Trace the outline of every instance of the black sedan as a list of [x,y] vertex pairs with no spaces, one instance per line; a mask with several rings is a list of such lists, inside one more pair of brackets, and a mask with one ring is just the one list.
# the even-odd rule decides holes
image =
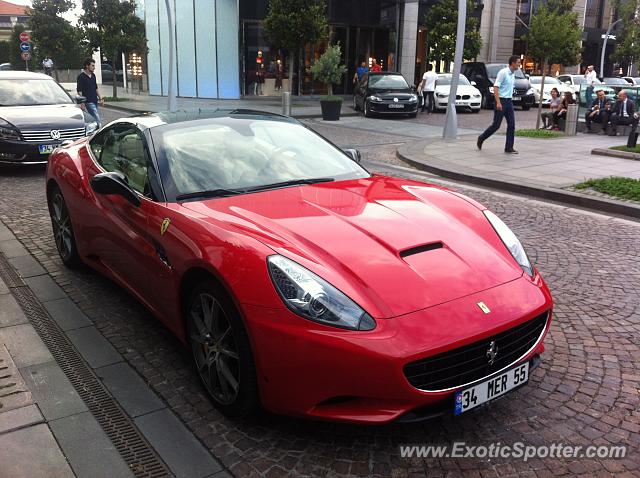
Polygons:
[[92,118],[81,110],[76,103],[84,101],[83,97],[72,98],[55,80],[44,74],[16,71],[0,71],[0,163],[21,164],[29,164],[46,163],[51,152],[66,140],[75,140],[91,134],[99,127]]
[[418,102],[418,97],[413,87],[409,85],[401,74],[390,72],[371,72],[362,76],[355,89],[354,93],[353,106],[356,111],[363,110],[366,118],[376,114],[405,114],[413,117],[417,116]]

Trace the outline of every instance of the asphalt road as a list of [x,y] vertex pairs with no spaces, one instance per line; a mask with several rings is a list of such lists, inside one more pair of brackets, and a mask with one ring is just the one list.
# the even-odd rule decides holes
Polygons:
[[[220,415],[208,400],[191,365],[190,354],[145,309],[120,288],[90,270],[70,271],[63,267],[57,256],[45,203],[42,168],[0,169],[0,219],[5,223],[114,346],[224,465],[235,476],[458,476],[492,476],[547,477],[568,475],[597,476],[640,476],[640,260],[637,253],[640,242],[640,224],[511,195],[449,182],[443,183],[470,196],[491,208],[514,230],[550,286],[555,300],[554,322],[546,339],[542,365],[533,372],[528,385],[485,407],[455,419],[447,418],[425,423],[367,427],[305,421],[267,414],[250,420],[230,420]],[[584,458],[580,459],[534,458],[527,461],[501,458],[400,458],[400,445],[451,445],[458,440],[469,446],[486,446],[497,442],[510,446],[518,442],[536,446],[560,443],[567,445],[626,445],[625,459]],[[359,146],[371,170],[426,181],[439,180],[396,165],[395,147],[410,138],[388,134],[311,124],[338,144]],[[123,114],[103,108],[104,122]],[[432,121],[422,116],[416,121]]]

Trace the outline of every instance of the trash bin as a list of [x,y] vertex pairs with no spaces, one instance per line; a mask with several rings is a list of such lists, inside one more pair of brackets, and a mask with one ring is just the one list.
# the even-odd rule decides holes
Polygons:
[[283,92],[282,97],[282,114],[286,116],[291,116],[291,93],[289,92]]
[[577,131],[577,124],[579,105],[577,104],[569,104],[567,110],[565,126],[565,135],[576,135]]
[[627,147],[630,148],[635,148],[637,144],[638,134],[637,132],[633,131],[629,134],[629,135],[627,143]]

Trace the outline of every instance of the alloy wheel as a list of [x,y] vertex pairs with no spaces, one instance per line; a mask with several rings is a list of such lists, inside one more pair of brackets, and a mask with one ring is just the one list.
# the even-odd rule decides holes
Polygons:
[[197,368],[206,388],[215,400],[224,405],[232,404],[238,396],[240,383],[240,358],[237,346],[228,316],[219,300],[209,293],[201,292],[193,301],[189,312],[192,326],[190,333],[190,339]]
[[57,249],[63,261],[69,260],[73,253],[73,237],[69,214],[63,197],[60,192],[56,192],[52,199],[52,207],[51,214],[54,237]]

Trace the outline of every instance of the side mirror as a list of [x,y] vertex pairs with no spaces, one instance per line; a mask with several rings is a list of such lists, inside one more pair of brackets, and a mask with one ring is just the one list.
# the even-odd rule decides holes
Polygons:
[[129,185],[126,176],[119,172],[106,172],[97,174],[91,179],[91,186],[95,193],[106,195],[118,195],[124,198],[136,207],[139,207],[141,203],[140,199],[133,189]]
[[471,81],[470,84],[475,87],[476,85],[477,87],[477,85],[476,81]]
[[344,149],[344,151],[351,159],[357,163],[361,163],[362,157],[360,152],[358,149],[352,148],[354,149]]
[[73,98],[75,103],[77,104],[81,104],[86,103],[86,97],[78,95]]

